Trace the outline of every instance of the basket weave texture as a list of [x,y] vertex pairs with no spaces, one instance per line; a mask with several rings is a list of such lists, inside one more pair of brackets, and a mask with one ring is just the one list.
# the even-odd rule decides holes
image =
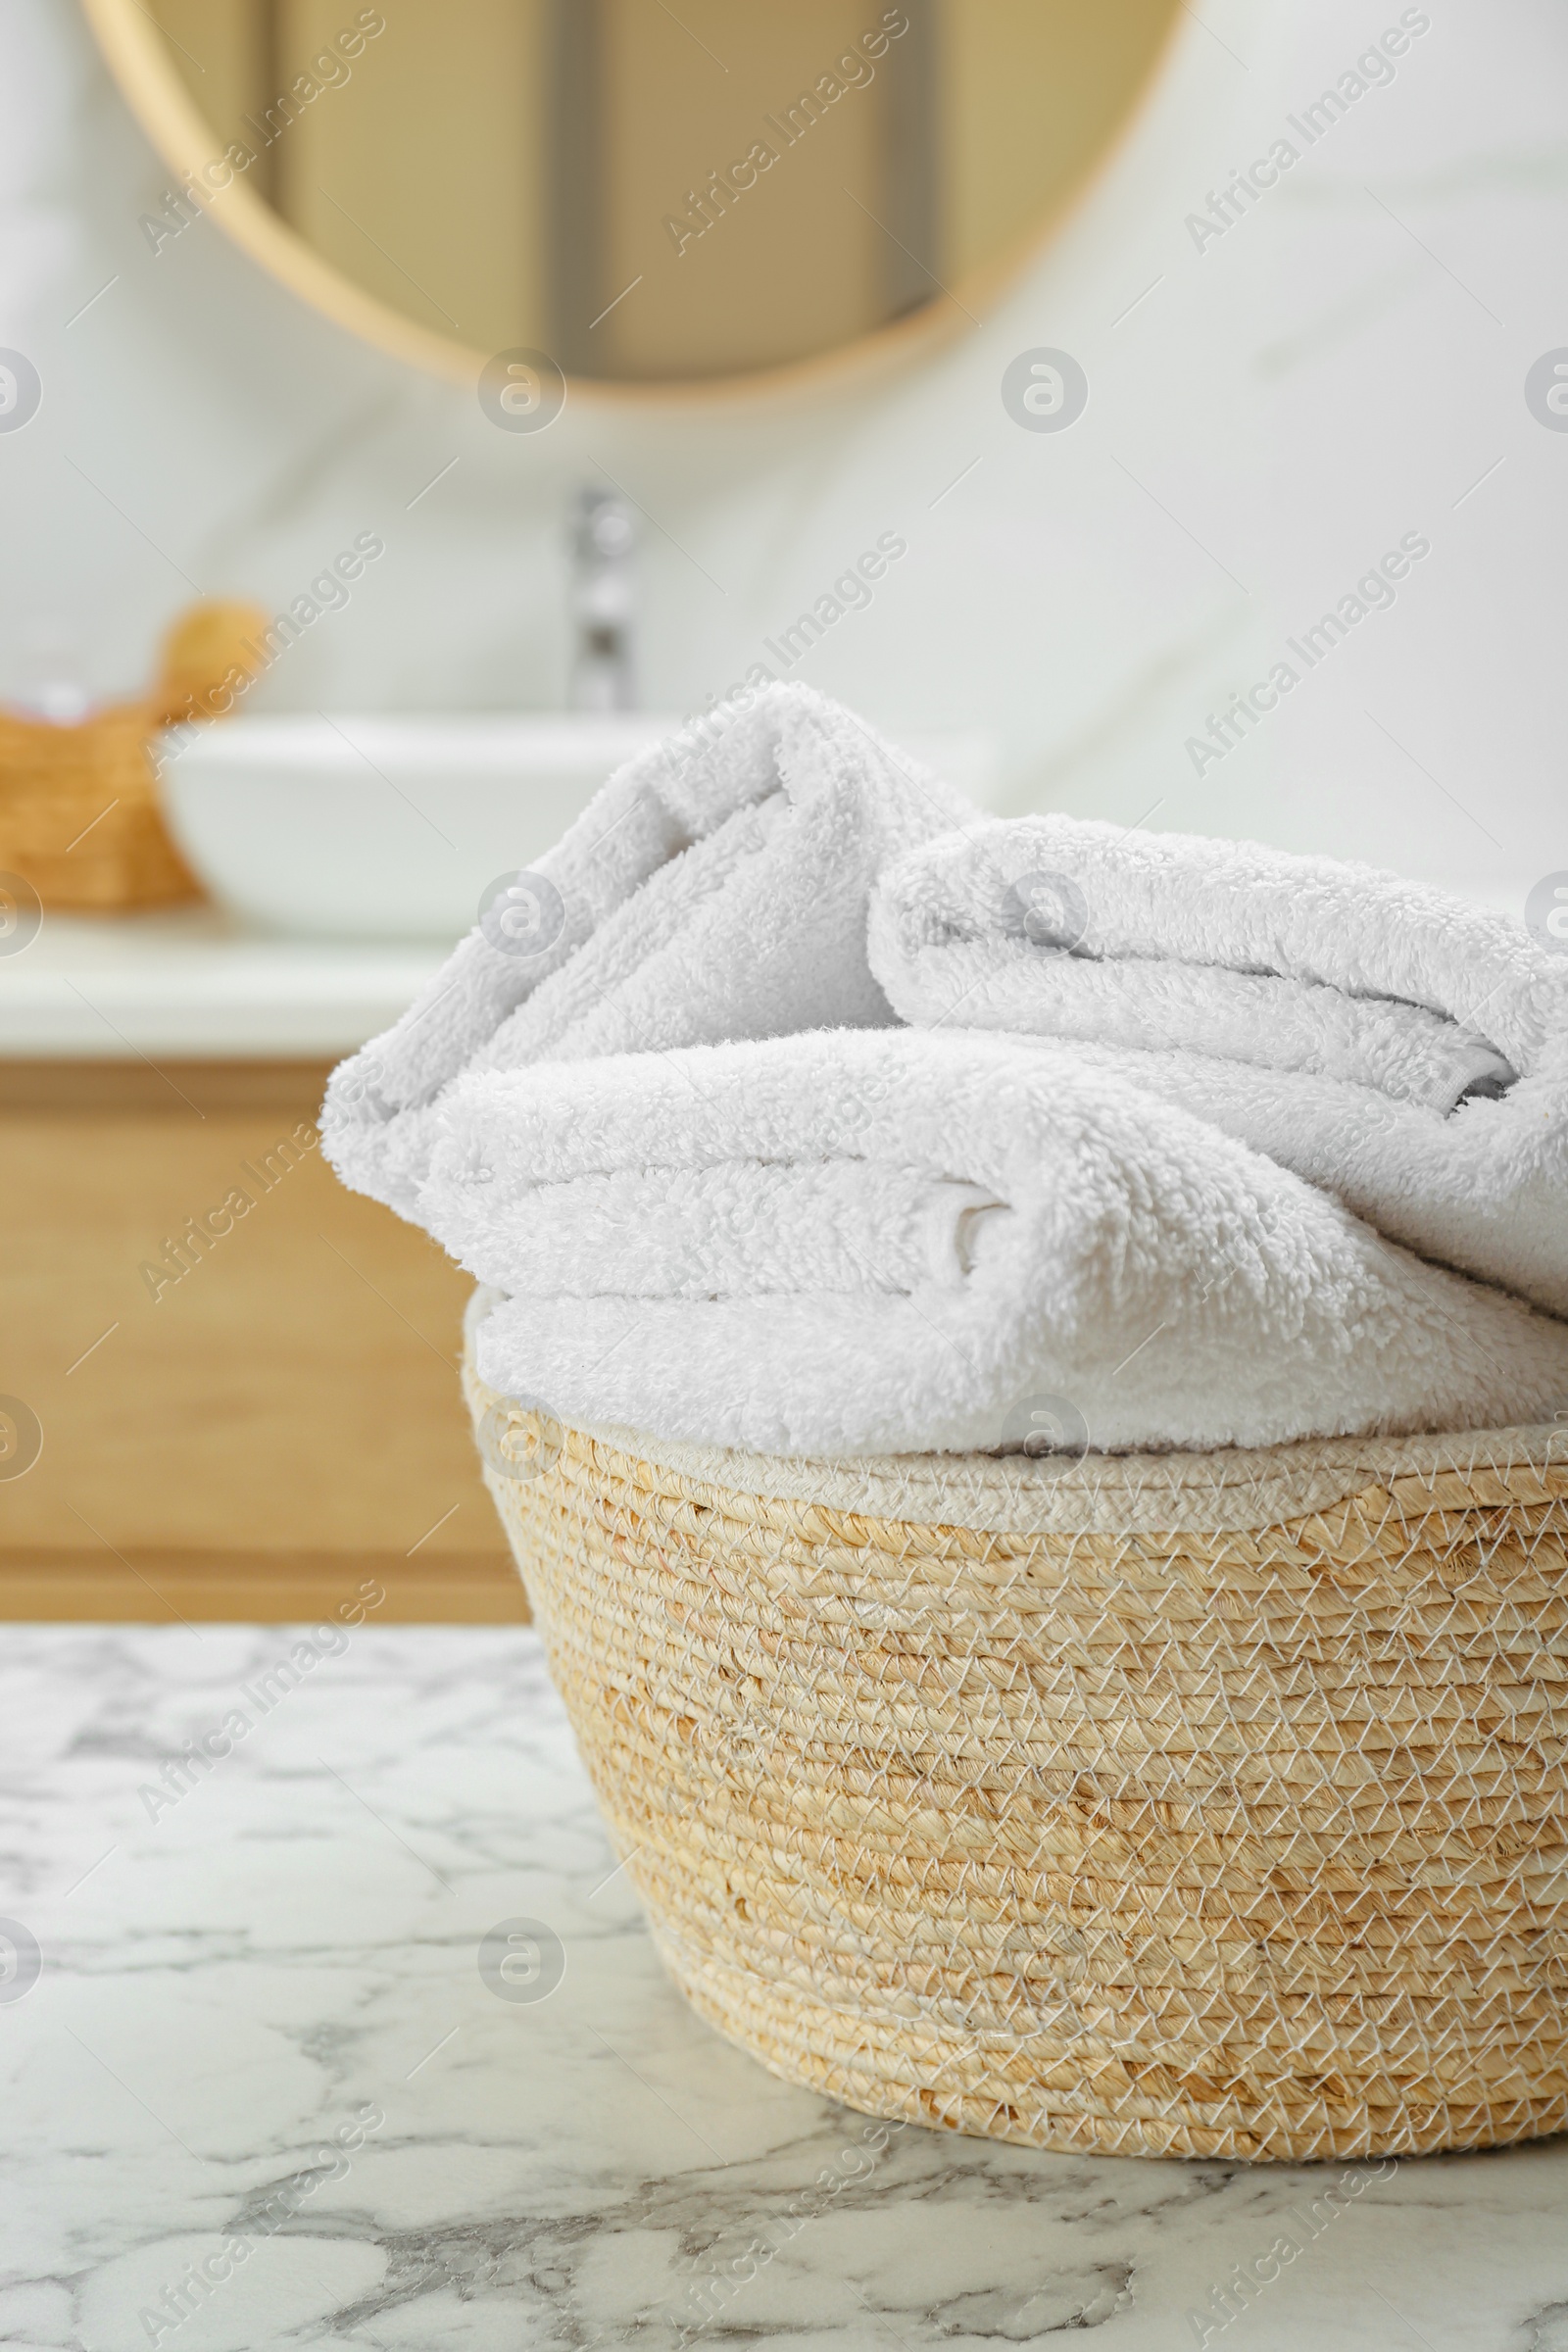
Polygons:
[[1077,1466],[1054,1480],[1041,1463],[780,1464],[564,1430],[495,1396],[468,1375],[495,1494],[591,1778],[667,1967],[699,2012],[780,2076],[865,2111],[1055,2150],[1294,2159],[1429,2152],[1519,2141],[1568,2125],[1568,1435],[1547,1429]]

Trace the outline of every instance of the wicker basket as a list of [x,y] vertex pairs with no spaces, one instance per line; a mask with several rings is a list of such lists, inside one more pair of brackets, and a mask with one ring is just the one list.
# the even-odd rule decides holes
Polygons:
[[199,885],[166,831],[158,803],[151,745],[159,720],[146,702],[103,708],[78,724],[54,725],[0,709],[0,868],[29,884],[47,909],[97,911],[176,902],[199,895]]
[[784,2078],[862,2110],[1056,2150],[1287,2159],[1427,2152],[1513,2142],[1568,2125],[1568,1430],[1308,1444],[1245,1453],[1089,1460],[1060,1472],[1016,1456],[813,1465],[564,1431],[494,1396],[468,1374],[487,1470],[591,1777],[668,1970],[704,2017]]
[[[190,608],[164,640],[158,683],[147,697],[101,707],[75,723],[55,723],[0,707],[0,900],[17,899],[17,883],[45,909],[99,912],[175,903],[201,896],[201,887],[164,826],[153,751],[161,730],[181,719],[210,717],[230,707],[261,660],[244,631],[260,637],[267,616],[248,605],[215,602]],[[221,707],[213,698],[220,686],[228,689]]]

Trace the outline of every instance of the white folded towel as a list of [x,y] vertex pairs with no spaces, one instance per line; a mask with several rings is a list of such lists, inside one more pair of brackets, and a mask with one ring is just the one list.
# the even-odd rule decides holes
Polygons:
[[1092,821],[1053,815],[981,823],[916,849],[884,874],[872,898],[870,964],[899,1014],[916,1025],[956,1024],[1078,1042],[1095,1065],[1214,1124],[1329,1192],[1394,1240],[1568,1314],[1568,961],[1538,947],[1522,926],[1439,892],[1359,866],[1178,834],[1150,836]]
[[322,1120],[324,1152],[345,1181],[416,1219],[418,1190],[439,1126],[441,1091],[464,1071],[781,1034],[824,1023],[888,1024],[894,1017],[865,958],[865,910],[874,875],[904,850],[976,816],[966,802],[847,711],[803,685],[765,687],[747,710],[730,708],[639,755],[610,780],[561,841],[462,944],[396,1025],[339,1067],[328,1086]]
[[534,874],[516,878],[404,1018],[333,1075],[322,1119],[324,1151],[345,1179],[423,1225],[501,1297],[477,1331],[481,1376],[568,1419],[766,1451],[852,1454],[1054,1445],[1067,1453],[1528,1422],[1568,1409],[1568,1327],[1396,1243],[1565,1303],[1563,973],[1505,923],[1359,869],[1053,818],[995,825],[810,690],[775,687],[700,738],[675,738],[622,769]]
[[1297,1437],[1547,1420],[1568,1400],[1568,1326],[1408,1255],[1270,1159],[1061,1049],[962,1032],[842,1031],[466,1076],[449,1094],[417,1205],[420,1219],[473,1274],[508,1295],[478,1328],[478,1371],[496,1390],[540,1400],[559,1417],[772,1452],[844,1454],[1017,1447],[1038,1431],[1062,1449],[1266,1444]]

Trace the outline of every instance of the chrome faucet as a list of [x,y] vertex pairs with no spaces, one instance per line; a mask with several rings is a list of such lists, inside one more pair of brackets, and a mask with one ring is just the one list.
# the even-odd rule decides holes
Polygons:
[[636,535],[628,503],[612,492],[586,488],[578,494],[572,539],[571,610],[575,634],[567,702],[572,710],[599,712],[629,710],[635,706],[635,685],[631,647],[632,557]]

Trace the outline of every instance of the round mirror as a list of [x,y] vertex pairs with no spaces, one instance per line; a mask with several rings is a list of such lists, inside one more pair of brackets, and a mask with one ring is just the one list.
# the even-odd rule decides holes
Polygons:
[[173,174],[140,230],[160,254],[208,212],[278,274],[348,326],[468,380],[497,362],[497,399],[547,405],[563,377],[656,386],[757,375],[890,336],[963,326],[1004,273],[1017,269],[1104,150],[1152,71],[1181,0],[86,0],[111,65]]

